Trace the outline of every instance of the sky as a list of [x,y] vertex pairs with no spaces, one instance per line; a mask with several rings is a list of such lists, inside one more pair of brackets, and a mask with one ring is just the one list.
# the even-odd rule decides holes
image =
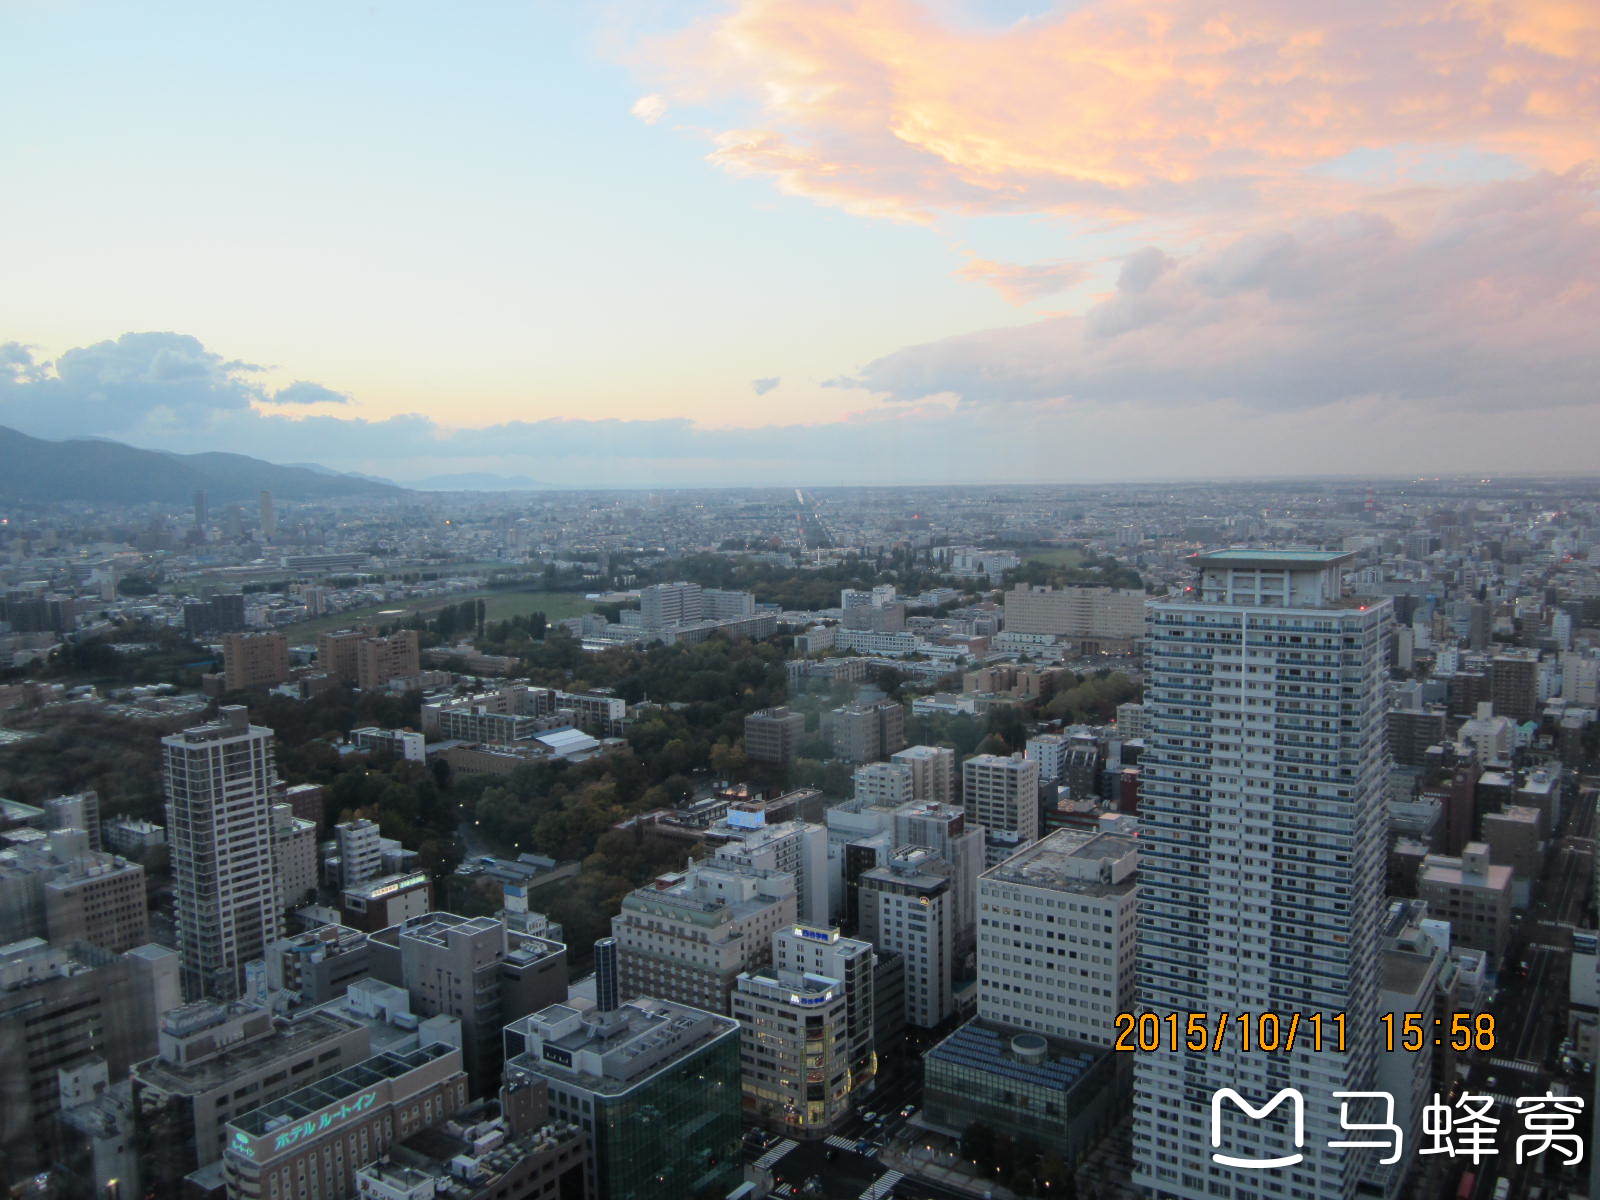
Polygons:
[[1091,481],[1140,478],[1592,471],[1600,421],[1600,6],[1589,0],[909,0],[524,0],[520,3],[102,3],[12,0],[0,7],[8,182],[0,192],[0,423],[43,437],[100,436],[175,451],[224,449],[407,480],[477,471],[565,486]]

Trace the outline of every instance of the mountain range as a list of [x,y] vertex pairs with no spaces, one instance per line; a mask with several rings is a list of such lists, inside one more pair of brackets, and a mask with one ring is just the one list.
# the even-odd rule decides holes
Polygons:
[[209,505],[256,501],[263,489],[286,501],[361,497],[404,496],[408,490],[387,482],[308,465],[284,466],[240,454],[218,452],[182,454],[145,450],[102,439],[43,440],[0,425],[0,500],[27,502],[78,501],[109,503],[189,505],[196,491],[205,490]]

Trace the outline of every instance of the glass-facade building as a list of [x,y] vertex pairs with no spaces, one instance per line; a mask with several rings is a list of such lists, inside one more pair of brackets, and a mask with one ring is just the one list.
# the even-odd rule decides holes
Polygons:
[[609,1011],[582,1011],[556,1004],[505,1027],[507,1079],[530,1075],[548,1082],[551,1116],[580,1126],[590,1144],[591,1193],[595,1200],[659,1200],[664,1197],[720,1199],[742,1181],[741,1146],[742,1135],[739,1025],[730,1018],[667,1001],[639,997]]
[[1103,1134],[1120,1109],[1125,1088],[1120,1085],[1114,1052],[1102,1048],[1009,1029],[978,1019],[966,1023],[928,1052],[922,1063],[923,1115],[932,1127],[958,1134],[977,1122],[1058,1155],[1070,1165]]

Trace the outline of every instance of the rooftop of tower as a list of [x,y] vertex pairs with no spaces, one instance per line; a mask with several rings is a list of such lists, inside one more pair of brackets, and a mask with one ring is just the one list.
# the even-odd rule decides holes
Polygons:
[[1265,549],[1235,548],[1203,552],[1191,556],[1191,561],[1201,568],[1260,568],[1277,569],[1297,567],[1308,569],[1323,569],[1354,558],[1354,552],[1289,549]]

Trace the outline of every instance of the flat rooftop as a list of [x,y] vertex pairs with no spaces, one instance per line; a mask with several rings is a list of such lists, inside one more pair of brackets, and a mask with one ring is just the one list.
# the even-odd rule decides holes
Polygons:
[[397,1079],[420,1067],[456,1051],[456,1047],[439,1042],[405,1052],[385,1052],[317,1081],[268,1104],[241,1115],[229,1123],[253,1136],[260,1136],[278,1127],[388,1080]]
[[1136,838],[1118,834],[1062,829],[1048,835],[1030,847],[1006,859],[984,872],[984,879],[1033,887],[1099,894],[1130,890],[1136,885],[1132,875],[1118,883],[1104,883],[1097,874],[1088,874],[1094,864],[1117,862],[1137,852],[1139,844]]
[[196,1095],[221,1087],[232,1087],[239,1077],[257,1071],[283,1059],[304,1054],[322,1042],[357,1030],[359,1026],[349,1018],[318,1009],[285,1024],[279,1024],[270,1035],[246,1043],[188,1067],[178,1066],[156,1057],[132,1068],[142,1082],[171,1094]]
[[1191,561],[1201,567],[1227,567],[1281,569],[1286,567],[1325,568],[1354,558],[1354,552],[1286,549],[1259,549],[1240,548],[1204,552],[1191,556]]

